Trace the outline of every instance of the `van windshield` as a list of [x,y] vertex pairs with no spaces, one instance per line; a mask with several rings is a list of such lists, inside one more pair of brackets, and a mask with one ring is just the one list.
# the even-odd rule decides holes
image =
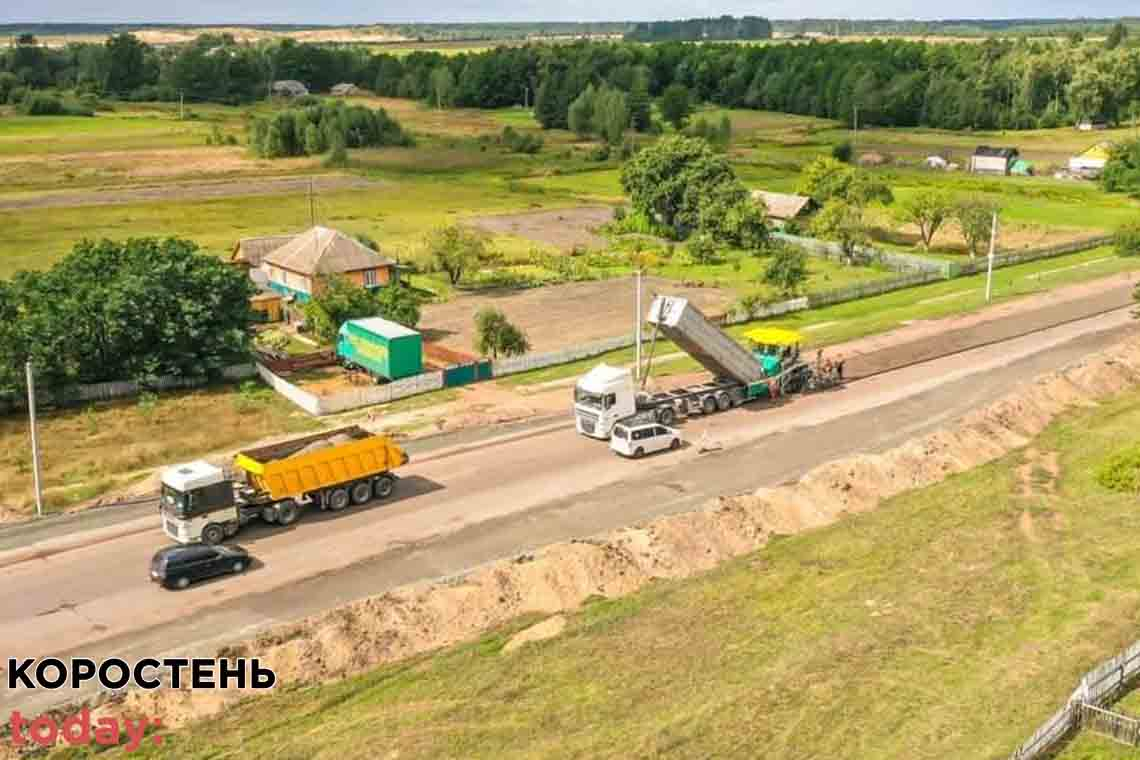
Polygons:
[[613,436],[619,439],[623,440],[627,439],[628,435],[627,430],[622,427],[615,427],[612,432]]

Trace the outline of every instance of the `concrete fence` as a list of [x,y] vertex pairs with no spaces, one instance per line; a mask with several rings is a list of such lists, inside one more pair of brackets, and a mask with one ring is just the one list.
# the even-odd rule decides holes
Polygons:
[[406,397],[441,389],[443,385],[443,371],[433,371],[381,385],[371,385],[349,388],[333,394],[319,395],[309,392],[276,374],[264,365],[258,364],[257,374],[273,389],[310,414],[317,416],[337,413],[362,407],[385,403]]
[[[145,392],[196,388],[205,386],[215,381],[231,382],[255,377],[257,373],[254,364],[238,364],[225,367],[212,378],[207,376],[191,377],[164,376],[148,381],[116,381],[78,385],[61,390],[51,391],[37,386],[37,407],[54,405],[61,406],[136,396]],[[18,394],[9,397],[6,403],[0,398],[0,405],[18,409],[26,408],[26,396]]]
[[1124,692],[1140,673],[1140,640],[1123,651],[1087,672],[1063,706],[1047,720],[1010,756],[1010,760],[1031,760],[1048,756],[1066,737],[1079,727],[1082,713],[1082,705],[1101,707],[1112,702]]

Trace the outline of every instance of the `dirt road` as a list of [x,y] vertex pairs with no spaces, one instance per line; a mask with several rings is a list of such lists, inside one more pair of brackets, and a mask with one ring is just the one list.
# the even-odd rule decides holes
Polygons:
[[[1136,327],[1127,309],[856,382],[835,392],[791,399],[782,405],[747,407],[685,425],[687,440],[720,446],[716,453],[702,454],[694,444],[679,452],[635,462],[615,458],[603,443],[583,438],[565,429],[405,467],[397,501],[366,505],[333,517],[313,512],[286,530],[251,529],[239,538],[261,562],[244,577],[220,579],[177,594],[160,591],[146,581],[147,560],[164,539],[155,529],[0,569],[0,651],[21,656],[123,656],[211,654],[217,646],[261,628],[417,580],[443,576],[557,540],[588,535],[661,514],[689,509],[713,496],[784,482],[816,464],[848,453],[877,451],[924,432],[1001,395],[1017,383],[1099,349]],[[6,692],[0,698],[0,709],[37,710],[61,698],[61,693]]]
[[312,177],[293,177],[173,183],[145,186],[103,189],[95,191],[65,191],[31,194],[0,198],[0,211],[47,208],[121,204],[176,200],[202,200],[233,197],[308,193],[311,181],[314,192],[329,192],[343,190],[375,188],[381,186],[379,182],[351,176],[325,175]]

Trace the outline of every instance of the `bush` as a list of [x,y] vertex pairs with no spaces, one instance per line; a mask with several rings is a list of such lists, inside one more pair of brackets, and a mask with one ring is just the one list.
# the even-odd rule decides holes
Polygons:
[[1117,252],[1120,256],[1135,256],[1140,255],[1140,222],[1132,222],[1118,229],[1115,234],[1114,239]]
[[64,115],[85,116],[94,116],[94,109],[73,100],[65,100],[57,96],[44,93],[30,93],[25,100],[23,106],[23,111],[30,116]]
[[1122,493],[1135,493],[1140,492],[1140,446],[1133,446],[1112,455],[1100,465],[1096,473],[1096,480],[1103,487],[1109,490]]
[[843,163],[850,163],[853,156],[853,147],[850,141],[845,140],[833,146],[831,153],[833,158]]
[[588,161],[601,162],[608,160],[610,156],[610,146],[606,143],[602,143],[592,148],[587,154]]
[[510,126],[505,126],[498,141],[511,153],[533,154],[538,153],[544,145],[544,141],[542,137],[536,134],[519,132]]

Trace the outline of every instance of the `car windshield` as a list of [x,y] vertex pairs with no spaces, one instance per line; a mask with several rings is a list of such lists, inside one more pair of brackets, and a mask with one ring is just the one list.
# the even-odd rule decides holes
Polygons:
[[590,392],[577,387],[575,390],[575,402],[591,408],[604,409],[604,395]]
[[613,429],[613,436],[623,440],[627,439],[628,435],[627,430],[621,427],[617,427]]

